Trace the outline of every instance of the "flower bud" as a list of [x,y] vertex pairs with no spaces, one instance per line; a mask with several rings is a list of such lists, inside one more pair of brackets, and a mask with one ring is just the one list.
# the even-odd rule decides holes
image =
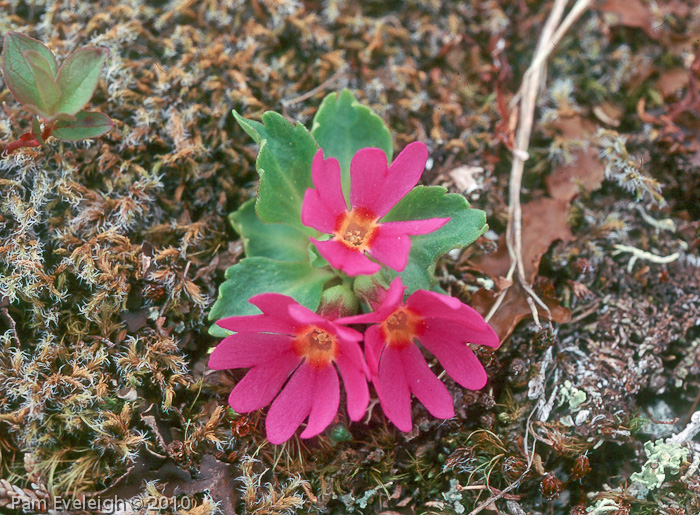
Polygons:
[[340,284],[329,288],[323,291],[319,307],[317,311],[319,314],[331,320],[334,320],[341,317],[350,316],[357,314],[359,310],[359,304],[357,298],[350,287],[345,284]]
[[376,310],[378,306],[382,304],[387,293],[389,285],[384,282],[383,278],[379,278],[376,276],[367,276],[363,275],[356,278],[353,284],[353,290],[361,302],[368,305],[374,310]]

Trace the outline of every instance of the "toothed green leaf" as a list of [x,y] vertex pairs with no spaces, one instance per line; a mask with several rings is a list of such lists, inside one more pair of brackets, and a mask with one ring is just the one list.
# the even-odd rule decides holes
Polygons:
[[[247,301],[254,295],[264,293],[279,293],[289,296],[310,309],[315,310],[319,305],[324,284],[335,275],[327,269],[313,268],[308,262],[287,262],[277,261],[264,257],[249,257],[228,268],[225,275],[226,281],[220,286],[218,299],[210,311],[208,319],[214,321],[233,316],[256,314],[260,311]],[[215,336],[225,336],[231,333],[213,324],[208,332]]]
[[316,141],[323,150],[325,158],[333,157],[339,160],[341,168],[342,184],[345,195],[349,198],[350,180],[350,162],[355,153],[361,149],[371,147],[379,148],[384,151],[387,156],[387,161],[391,162],[393,151],[391,134],[381,118],[373,112],[370,108],[359,103],[349,90],[345,89],[339,93],[331,93],[324,98],[313,120],[312,134]]

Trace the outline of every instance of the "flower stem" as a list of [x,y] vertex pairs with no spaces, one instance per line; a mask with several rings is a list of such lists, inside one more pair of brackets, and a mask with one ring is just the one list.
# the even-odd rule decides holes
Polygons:
[[[37,147],[41,145],[41,142],[36,137],[33,132],[28,132],[21,135],[19,139],[6,145],[2,150],[2,155],[8,155],[21,148],[26,148]],[[53,124],[47,124],[42,132],[41,137],[44,141],[50,136],[53,130]]]

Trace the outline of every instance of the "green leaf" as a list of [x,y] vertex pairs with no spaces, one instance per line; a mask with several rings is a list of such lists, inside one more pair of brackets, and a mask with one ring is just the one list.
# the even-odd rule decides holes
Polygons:
[[246,256],[260,256],[283,261],[303,261],[308,260],[309,237],[297,229],[286,225],[262,223],[255,212],[255,198],[247,201],[236,211],[228,215],[233,227],[242,238]]
[[62,64],[58,71],[57,82],[61,92],[61,98],[56,108],[56,112],[71,114],[76,114],[89,102],[96,88],[103,65],[109,52],[106,48],[86,47],[73,52]]
[[65,141],[76,141],[98,137],[103,135],[110,131],[113,127],[113,122],[108,116],[99,112],[81,111],[75,116],[75,120],[61,120],[57,121],[55,128],[51,134],[58,139]]
[[52,76],[56,76],[58,67],[56,59],[54,55],[49,48],[45,46],[42,42],[18,32],[10,32],[6,34],[4,42],[4,48],[7,48],[8,40],[11,40],[11,46],[19,51],[19,52],[24,53],[27,51],[35,51],[42,55],[49,64]]
[[443,255],[453,249],[462,248],[471,244],[488,229],[485,213],[480,210],[470,208],[466,199],[460,194],[445,194],[447,189],[437,186],[418,186],[409,192],[381,221],[418,220],[422,219],[450,217],[450,221],[439,230],[429,234],[411,237],[412,243],[408,264],[401,274],[392,271],[392,278],[400,274],[409,294],[419,289],[431,289],[435,283],[434,273],[437,260]]
[[51,73],[50,64],[41,54],[33,50],[29,50],[24,54],[27,59],[27,63],[35,79],[40,101],[39,108],[43,111],[50,115],[54,114],[56,106],[60,100],[61,96],[61,92],[55,79]]
[[246,133],[252,137],[255,143],[260,144],[260,134],[264,134],[265,128],[263,124],[259,122],[253,120],[249,120],[242,117],[234,110],[232,112],[236,120]]
[[344,193],[349,199],[350,177],[350,162],[355,153],[362,148],[373,147],[382,149],[387,156],[387,161],[391,162],[393,151],[392,141],[390,132],[380,117],[373,112],[370,108],[359,103],[349,90],[345,89],[339,93],[331,93],[324,98],[313,120],[312,134],[323,151],[326,158],[335,157],[341,165],[342,181]]
[[295,126],[290,123],[279,114],[274,112],[263,113],[262,123],[245,120],[234,111],[234,117],[248,134],[261,145],[256,163],[260,179],[256,212],[262,222],[288,225],[299,229],[308,235],[318,235],[317,231],[303,225],[300,216],[303,199],[306,190],[312,187],[311,168],[313,158],[318,148],[313,138],[304,126],[299,123]]
[[[231,316],[249,315],[259,313],[259,309],[247,302],[250,297],[257,294],[273,292],[288,295],[309,309],[316,310],[319,304],[324,284],[335,275],[331,271],[314,268],[307,262],[294,263],[277,261],[264,257],[249,257],[228,268],[225,275],[226,281],[220,286],[218,298],[209,314],[208,319],[214,321]],[[213,324],[208,333],[217,336],[226,336],[229,332]]]
[[307,250],[307,257],[311,265],[316,268],[322,268],[326,267],[330,265],[326,259],[322,257],[317,248],[316,245],[310,244]]
[[55,57],[47,47],[37,40],[16,32],[9,32],[5,37],[2,58],[2,69],[5,83],[12,94],[19,102],[36,114],[46,119],[50,117],[52,107],[59,100],[54,96],[58,90],[57,85],[54,92],[56,67]]

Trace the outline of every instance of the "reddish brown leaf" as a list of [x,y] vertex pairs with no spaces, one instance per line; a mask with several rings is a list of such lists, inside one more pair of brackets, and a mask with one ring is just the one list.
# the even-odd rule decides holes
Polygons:
[[664,71],[656,82],[656,87],[665,99],[670,96],[680,89],[685,88],[689,81],[689,72],[682,68],[675,68]]
[[[501,305],[489,322],[498,335],[501,342],[505,341],[520,321],[530,316],[532,312],[520,285],[516,282],[507,292]],[[498,295],[493,291],[481,288],[471,298],[472,307],[485,316],[490,310]],[[571,311],[552,300],[546,298],[542,299],[548,307],[552,316],[552,320],[557,323],[568,323],[571,318]],[[541,319],[548,319],[549,315],[543,309],[538,306],[538,312]]]
[[[575,158],[575,162],[557,167],[545,180],[550,194],[555,198],[570,202],[577,195],[580,190],[591,191],[598,189],[605,177],[604,167],[599,158],[595,149],[591,146],[571,152]],[[577,140],[590,141],[596,130],[596,126],[577,115],[560,119],[557,124],[563,138]]]
[[653,16],[650,8],[639,0],[605,0],[598,8],[603,12],[615,14],[616,18],[611,25],[621,25],[629,27],[634,27],[642,29],[649,37],[656,39],[655,31],[659,28],[653,26]]
[[[569,206],[568,202],[550,198],[541,198],[522,206],[523,248],[522,256],[526,279],[530,284],[534,280],[541,258],[555,240],[569,241],[573,238],[567,222]],[[474,268],[495,278],[506,276],[510,265],[510,260],[505,242],[505,238],[503,235],[499,241],[497,252],[473,261]]]
[[[522,209],[523,213],[523,263],[526,278],[529,284],[533,283],[541,258],[556,240],[569,241],[573,238],[567,222],[569,203],[560,199],[542,198],[524,205]],[[531,311],[524,292],[519,284],[515,283],[509,288],[501,305],[489,322],[502,342],[509,336],[519,321],[530,315]],[[510,266],[510,260],[504,237],[500,238],[498,250],[473,262],[474,268],[492,277],[497,284],[505,285],[507,281],[505,277]],[[485,317],[499,293],[480,288],[472,297],[472,306]],[[550,299],[543,299],[550,309],[554,322],[565,323],[570,319],[570,311]],[[546,313],[540,312],[540,317],[547,318]]]

